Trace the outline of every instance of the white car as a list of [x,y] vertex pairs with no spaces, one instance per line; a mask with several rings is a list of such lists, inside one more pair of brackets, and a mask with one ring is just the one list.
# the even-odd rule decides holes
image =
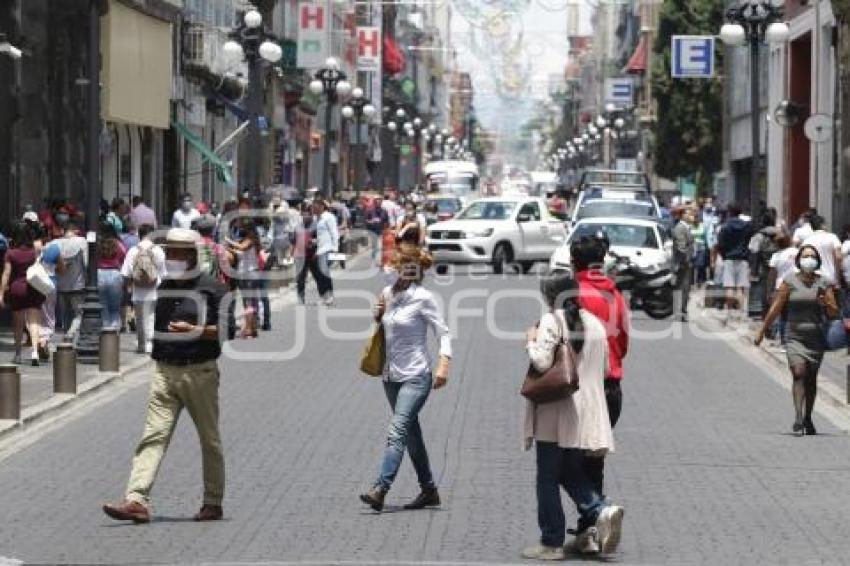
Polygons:
[[457,263],[462,264],[491,264],[496,273],[502,273],[510,263],[516,262],[524,272],[529,271],[535,262],[548,261],[552,253],[566,240],[566,231],[562,222],[549,213],[544,199],[518,196],[484,198],[474,201],[449,221],[435,223],[428,228],[426,243],[437,264]]
[[575,224],[564,244],[555,251],[550,260],[550,269],[571,270],[570,244],[584,236],[592,236],[603,231],[607,236],[610,243],[610,250],[619,256],[625,256],[636,266],[649,273],[670,268],[672,253],[672,240],[667,239],[664,232],[656,220],[647,219],[612,217],[586,218]]

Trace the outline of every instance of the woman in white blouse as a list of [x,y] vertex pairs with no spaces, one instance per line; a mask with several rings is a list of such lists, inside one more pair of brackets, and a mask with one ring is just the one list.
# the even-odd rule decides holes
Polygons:
[[530,362],[538,372],[544,372],[552,367],[558,345],[567,339],[576,354],[580,390],[563,400],[542,404],[527,403],[524,428],[526,450],[536,444],[538,519],[541,535],[540,543],[523,550],[522,557],[543,560],[559,560],[565,557],[565,520],[559,489],[562,485],[578,508],[579,516],[578,535],[572,547],[580,553],[613,552],[619,542],[623,512],[622,508],[608,504],[585,473],[582,463],[585,458],[603,456],[614,449],[614,445],[604,391],[604,378],[607,372],[608,350],[605,327],[595,316],[579,307],[579,285],[568,274],[561,272],[545,276],[541,282],[541,291],[550,310],[542,316],[538,327],[529,329],[526,346]]
[[[384,455],[378,477],[372,489],[359,498],[376,511],[382,511],[385,497],[395,479],[406,449],[410,455],[421,489],[420,494],[410,503],[405,505],[405,509],[419,509],[440,505],[440,499],[433,477],[418,418],[431,390],[443,387],[447,383],[451,352],[451,338],[432,292],[421,286],[424,273],[432,264],[431,256],[414,245],[401,244],[392,263],[399,277],[396,282],[382,291],[375,309],[375,319],[383,324],[386,338],[386,363],[384,371],[384,389],[393,412]],[[428,327],[440,340],[439,360],[433,372],[428,349]]]

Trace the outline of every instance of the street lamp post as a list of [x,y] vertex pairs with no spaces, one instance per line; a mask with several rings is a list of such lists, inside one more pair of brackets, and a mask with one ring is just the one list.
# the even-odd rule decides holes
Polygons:
[[[413,140],[414,154],[414,165],[415,169],[414,176],[414,185],[419,185],[422,165],[421,154],[421,140],[423,139],[423,122],[421,118],[417,117],[411,122],[404,123],[405,134]],[[426,131],[424,135],[428,135]]]
[[755,213],[758,205],[760,170],[760,122],[759,83],[760,76],[759,65],[760,61],[759,48],[764,41],[776,44],[785,42],[790,34],[788,25],[779,20],[783,14],[783,8],[764,0],[747,0],[736,6],[729,8],[726,14],[728,22],[721,27],[720,36],[724,44],[733,47],[748,43],[750,48],[751,126],[752,159],[750,185],[750,202],[751,212]]
[[362,162],[364,157],[361,138],[362,120],[364,116],[369,120],[375,115],[376,109],[369,99],[364,97],[364,93],[362,88],[353,88],[352,97],[348,104],[342,108],[342,115],[348,119],[355,118],[356,133],[355,136],[356,151],[355,166],[355,189],[362,188]]
[[260,172],[262,151],[260,133],[260,121],[263,111],[263,61],[273,64],[280,60],[283,53],[275,38],[264,29],[262,15],[255,9],[250,9],[245,13],[239,26],[230,33],[230,40],[225,43],[222,48],[226,56],[233,60],[243,60],[248,63],[249,73],[247,109],[250,121],[248,129],[247,152],[245,163],[246,169],[243,178],[244,185],[242,189],[257,195],[260,191]]
[[346,75],[340,68],[340,64],[336,58],[331,57],[327,59],[324,67],[316,71],[314,80],[310,83],[309,88],[314,95],[324,94],[326,98],[325,129],[325,140],[323,168],[322,175],[322,194],[327,198],[331,198],[330,175],[330,137],[333,105],[337,102],[338,98],[346,96],[351,92],[351,85],[346,79]]

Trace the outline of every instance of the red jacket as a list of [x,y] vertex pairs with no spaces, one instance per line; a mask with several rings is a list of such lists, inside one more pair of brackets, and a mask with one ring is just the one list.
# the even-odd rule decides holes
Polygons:
[[602,322],[606,329],[608,337],[610,370],[606,378],[618,380],[623,378],[622,361],[628,350],[629,313],[627,305],[622,295],[613,280],[599,271],[588,270],[577,273],[577,279],[579,286],[579,303],[581,307],[594,315]]

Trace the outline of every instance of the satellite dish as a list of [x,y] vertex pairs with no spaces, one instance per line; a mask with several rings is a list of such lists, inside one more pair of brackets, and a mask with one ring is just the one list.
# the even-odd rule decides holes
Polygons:
[[824,114],[813,114],[806,122],[804,126],[805,136],[811,141],[815,143],[823,143],[829,141],[832,135],[832,118]]

